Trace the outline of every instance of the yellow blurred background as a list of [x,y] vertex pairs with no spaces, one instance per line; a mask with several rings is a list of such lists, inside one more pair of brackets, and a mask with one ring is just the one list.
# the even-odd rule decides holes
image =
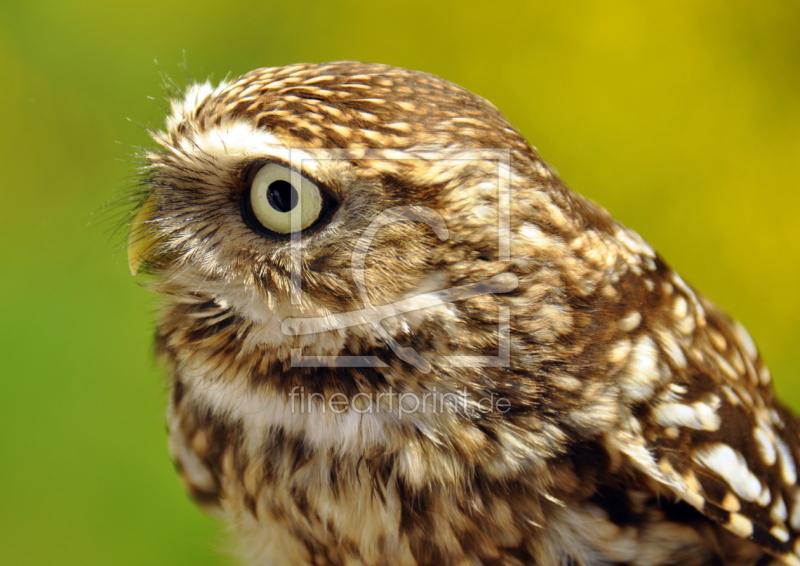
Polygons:
[[160,126],[166,105],[162,73],[182,85],[189,81],[234,76],[258,67],[347,58],[398,65],[438,74],[492,100],[577,190],[599,202],[652,243],[685,278],[748,327],[771,365],[780,395],[800,410],[800,293],[800,3],[789,1],[663,1],[490,2],[465,0],[398,2],[230,2],[139,0],[133,2],[4,0],[0,6],[0,191],[0,295],[4,301],[0,318],[0,562],[11,565],[227,565],[222,528],[196,510],[183,494],[167,457],[164,427],[165,388],[161,370],[151,362],[154,298],[129,278],[122,249],[125,235],[114,229],[118,211],[101,208],[132,183],[137,147],[151,145],[143,128]]

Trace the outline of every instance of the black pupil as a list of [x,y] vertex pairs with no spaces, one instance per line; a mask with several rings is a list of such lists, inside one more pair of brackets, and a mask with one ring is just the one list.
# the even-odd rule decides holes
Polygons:
[[289,182],[282,180],[276,180],[271,183],[267,190],[267,199],[272,208],[279,212],[285,213],[291,211],[298,204],[298,194],[296,190]]

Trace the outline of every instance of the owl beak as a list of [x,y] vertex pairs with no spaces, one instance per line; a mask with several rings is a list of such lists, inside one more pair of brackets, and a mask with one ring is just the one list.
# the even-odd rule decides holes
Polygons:
[[129,269],[132,276],[136,276],[140,271],[142,265],[149,262],[153,262],[156,258],[155,249],[157,245],[157,238],[152,229],[149,223],[153,217],[155,212],[155,204],[152,197],[145,200],[140,207],[132,223],[128,237],[127,256]]

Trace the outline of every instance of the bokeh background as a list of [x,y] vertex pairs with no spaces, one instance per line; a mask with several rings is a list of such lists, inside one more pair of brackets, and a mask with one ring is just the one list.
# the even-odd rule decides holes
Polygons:
[[477,1],[353,2],[197,1],[4,0],[0,5],[0,298],[0,562],[10,565],[228,565],[222,528],[195,509],[182,492],[167,457],[164,428],[165,387],[160,369],[150,359],[155,299],[129,277],[122,248],[125,234],[114,230],[120,209],[103,207],[132,182],[137,147],[150,145],[144,128],[160,126],[166,105],[163,74],[178,83],[237,75],[258,67],[347,58],[405,66],[438,74],[494,101],[575,189],[595,199],[656,246],[687,280],[747,325],[771,365],[780,395],[800,410],[800,4],[793,1],[657,1],[495,2]]

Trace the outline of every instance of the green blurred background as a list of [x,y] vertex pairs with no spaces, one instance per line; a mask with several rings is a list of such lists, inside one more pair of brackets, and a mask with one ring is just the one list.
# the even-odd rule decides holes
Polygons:
[[179,82],[237,75],[258,67],[349,58],[403,66],[439,74],[494,101],[575,189],[598,201],[655,245],[685,278],[747,325],[771,365],[779,393],[795,408],[800,408],[800,294],[800,6],[797,2],[615,1],[549,2],[421,1],[384,5],[373,0],[340,3],[288,2],[179,3],[171,0],[4,2],[0,6],[0,145],[4,165],[0,171],[0,296],[4,297],[0,322],[0,562],[11,565],[227,564],[222,529],[188,502],[168,461],[164,429],[165,388],[161,372],[150,360],[155,299],[129,277],[121,249],[125,236],[114,230],[118,210],[101,208],[131,182],[136,147],[150,144],[142,126],[159,127],[166,107],[161,72]]

